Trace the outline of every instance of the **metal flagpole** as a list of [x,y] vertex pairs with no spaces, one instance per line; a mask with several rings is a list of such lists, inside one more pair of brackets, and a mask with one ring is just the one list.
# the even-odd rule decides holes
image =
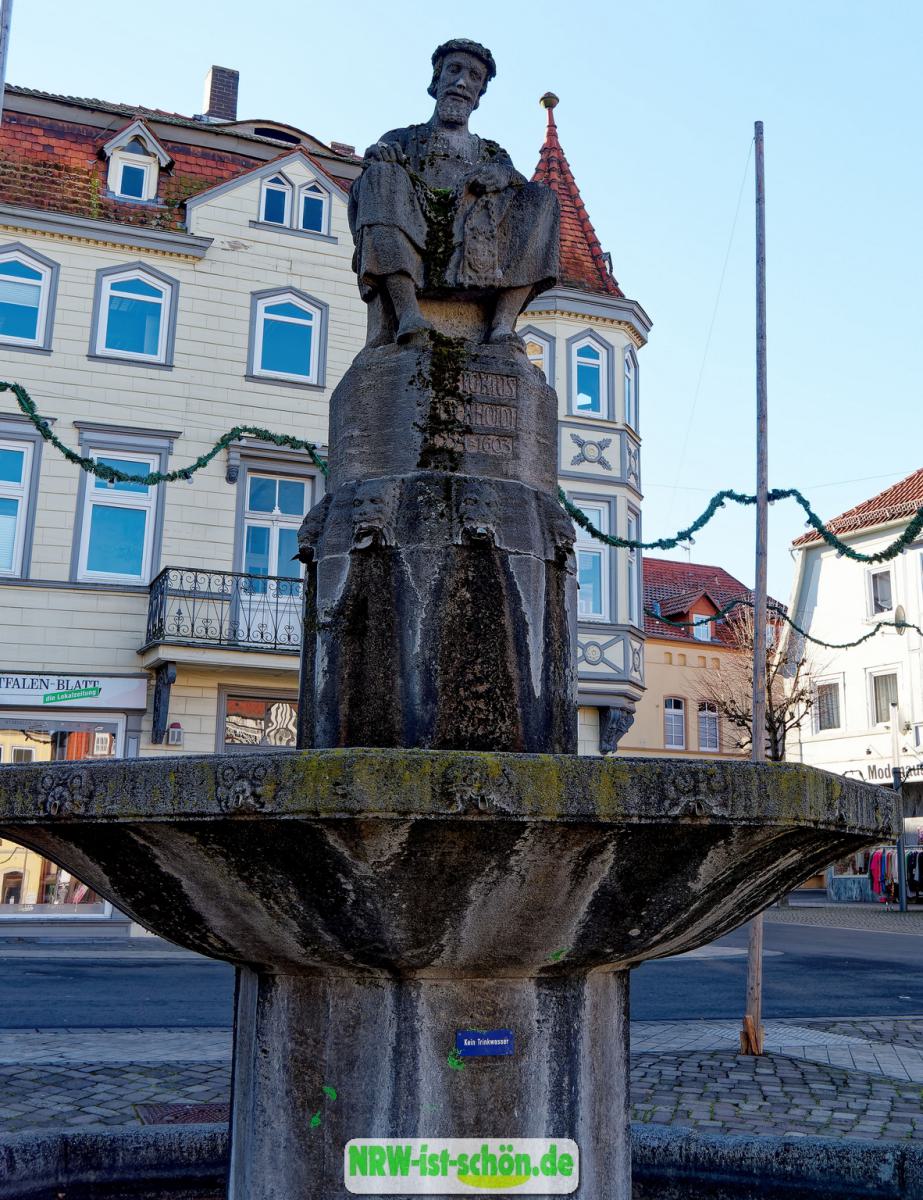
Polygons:
[[0,123],[2,121],[4,94],[6,79],[6,69],[9,44],[13,0],[0,0]]
[[[756,548],[754,610],[752,717],[752,761],[759,764],[765,761],[766,726],[767,622],[768,474],[767,356],[766,313],[765,194],[763,122],[757,121],[755,125],[756,292],[756,400],[757,465]],[[759,1055],[763,1053],[762,997],[763,918],[761,913],[750,922],[749,931],[746,1010],[740,1039],[742,1053]]]

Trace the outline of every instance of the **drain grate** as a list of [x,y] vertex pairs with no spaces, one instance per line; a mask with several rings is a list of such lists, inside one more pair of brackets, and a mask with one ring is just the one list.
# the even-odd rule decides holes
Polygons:
[[148,1125],[199,1124],[227,1123],[229,1119],[229,1103],[140,1103],[133,1106],[141,1122]]

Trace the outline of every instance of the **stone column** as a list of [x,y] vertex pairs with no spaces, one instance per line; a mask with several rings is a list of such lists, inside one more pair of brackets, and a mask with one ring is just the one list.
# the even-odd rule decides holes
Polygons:
[[[241,970],[239,974],[234,1069],[229,1200],[346,1200],[343,1173],[344,1146],[351,1138],[541,1137],[574,1139],[580,1151],[578,1195],[598,1200],[630,1200],[628,973],[616,972],[515,979],[413,978],[347,975],[283,976]],[[512,1056],[461,1059],[462,1067],[449,1064],[457,1029],[512,1029],[516,1051]]]

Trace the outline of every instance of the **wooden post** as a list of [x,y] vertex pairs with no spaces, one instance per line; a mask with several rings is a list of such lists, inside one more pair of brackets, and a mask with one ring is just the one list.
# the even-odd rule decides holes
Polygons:
[[6,77],[6,69],[9,44],[13,0],[0,0],[0,122],[2,122],[3,105]]
[[897,854],[899,909],[902,913],[908,911],[903,807],[902,786],[902,774],[900,764],[900,744],[899,709],[896,700],[890,706],[891,735],[892,739],[892,788],[896,792],[900,817],[900,830],[897,842]]
[[[763,122],[757,121],[755,127],[756,289],[756,430],[757,460],[756,550],[754,606],[752,725],[752,760],[757,763],[765,762],[766,723],[767,609],[768,488],[768,445],[766,295],[765,206]],[[746,1009],[740,1040],[742,1054],[759,1055],[763,1053],[762,1000],[763,917],[761,913],[749,923]]]

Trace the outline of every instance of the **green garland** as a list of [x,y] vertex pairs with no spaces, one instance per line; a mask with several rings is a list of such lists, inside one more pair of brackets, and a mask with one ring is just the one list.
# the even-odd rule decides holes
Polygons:
[[[789,617],[782,607],[769,603],[768,611],[790,626],[794,631],[808,641],[827,649],[845,650],[857,647],[874,637],[884,628],[894,628],[901,631],[912,629],[923,637],[923,628],[910,622],[886,620],[876,622],[874,628],[864,635],[854,641],[842,643],[829,643],[810,634]],[[748,598],[741,597],[731,601],[708,618],[708,622],[721,620],[737,607],[755,608],[755,602]],[[666,617],[651,608],[645,608],[645,614],[669,626],[677,628],[690,628],[702,622],[702,617],[689,621],[676,621]]]
[[[134,483],[148,486],[190,479],[232,443],[246,434],[277,445],[307,452],[313,464],[326,476],[328,472],[327,462],[317,452],[316,444],[285,434],[278,434],[258,426],[239,425],[224,434],[211,449],[187,466],[167,472],[153,471],[143,475],[129,474],[74,451],[57,437],[46,419],[41,416],[25,388],[18,384],[0,381],[0,392],[12,392],[22,413],[30,420],[42,437],[57,449],[66,459],[82,469],[109,483]],[[617,548],[670,550],[690,541],[695,533],[704,527],[728,501],[747,506],[755,505],[757,496],[726,489],[715,494],[702,514],[691,524],[673,537],[647,542],[604,533],[596,527],[585,513],[568,499],[564,490],[559,487],[558,496],[562,505],[575,522],[595,539]],[[860,563],[880,563],[893,559],[915,542],[923,529],[923,506],[919,507],[911,520],[899,536],[883,550],[873,554],[864,554],[854,549],[829,530],[799,490],[791,489],[771,489],[768,495],[769,504],[792,498],[804,509],[809,525],[839,554]]]
[[143,475],[130,474],[78,453],[63,443],[54,433],[47,420],[38,413],[34,402],[22,385],[0,381],[0,392],[12,391],[22,413],[30,420],[42,437],[52,445],[70,462],[107,483],[133,483],[147,486],[191,479],[194,474],[206,466],[224,449],[245,434],[292,449],[306,451],[314,464],[326,476],[328,463],[318,455],[315,444],[288,435],[275,433],[257,426],[239,425],[224,434],[212,448],[188,466],[167,472],[153,471]]
[[[606,534],[599,530],[581,510],[569,501],[563,489],[558,488],[559,501],[577,524],[595,538],[611,546],[620,548],[669,550],[690,541],[695,533],[702,529],[728,501],[747,506],[756,505],[757,496],[728,489],[716,493],[703,513],[688,527],[680,531],[673,537],[644,542]],[[772,504],[785,499],[795,499],[807,514],[808,522],[828,545],[836,549],[839,554],[857,562],[866,563],[886,562],[898,556],[916,540],[923,529],[923,506],[919,507],[909,523],[898,537],[883,550],[873,554],[864,554],[848,545],[827,528],[811,507],[809,502],[798,489],[770,489],[767,501]]]

